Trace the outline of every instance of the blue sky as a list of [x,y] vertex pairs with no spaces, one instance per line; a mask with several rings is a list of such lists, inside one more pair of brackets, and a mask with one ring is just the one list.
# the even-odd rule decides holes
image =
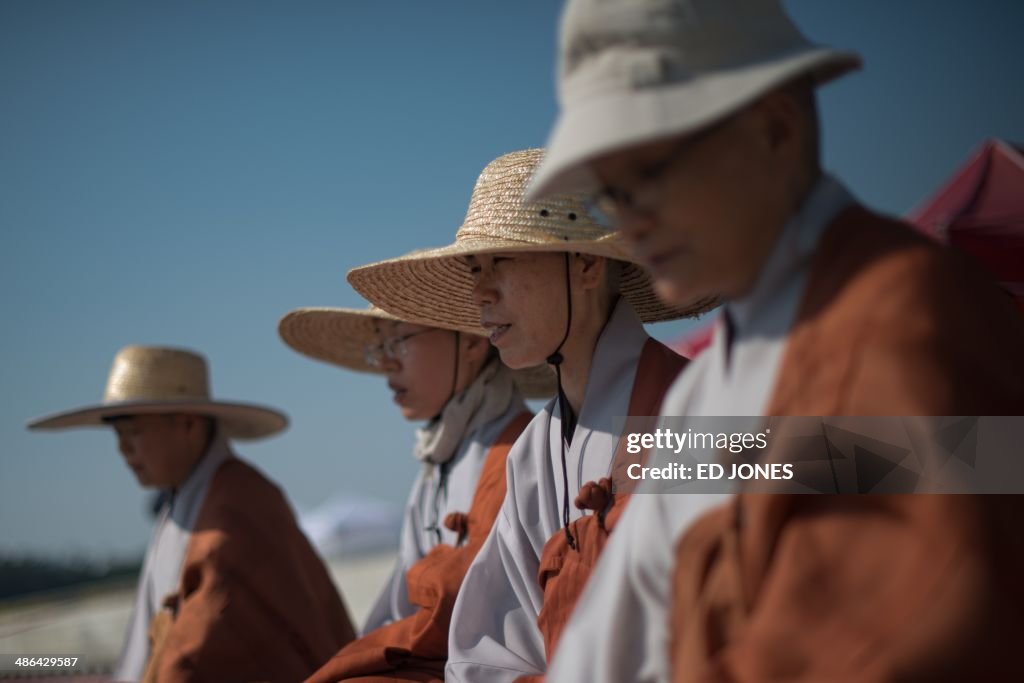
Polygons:
[[[26,419],[99,400],[113,354],[128,343],[174,344],[202,350],[211,361],[215,395],[272,404],[290,412],[293,427],[279,438],[238,448],[282,484],[298,507],[310,507],[338,491],[401,502],[416,471],[410,455],[411,430],[394,409],[382,381],[321,365],[292,353],[276,336],[276,321],[289,309],[305,305],[362,305],[343,279],[349,267],[451,239],[463,216],[473,183],[484,164],[503,152],[543,144],[556,111],[553,80],[559,3],[544,0],[514,2],[207,2],[147,3],[7,0],[0,5],[0,291],[4,322],[0,345],[0,550],[94,554],[141,552],[149,535],[140,493],[105,430],[39,434],[25,432]],[[785,5],[812,39],[863,53],[866,69],[821,91],[825,162],[866,204],[901,214],[923,199],[987,136],[1024,141],[1023,4],[1015,2],[858,2],[791,0]],[[657,336],[672,337],[682,325],[652,327]]]

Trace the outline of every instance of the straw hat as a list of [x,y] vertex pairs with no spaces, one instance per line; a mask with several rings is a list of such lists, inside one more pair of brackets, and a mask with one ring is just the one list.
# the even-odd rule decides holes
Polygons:
[[530,199],[566,192],[591,192],[599,186],[586,163],[602,154],[661,138],[695,131],[738,111],[764,94],[798,76],[809,75],[819,85],[859,67],[862,59],[855,53],[835,50],[809,42],[785,13],[778,0],[568,0],[561,23],[558,93],[561,111],[548,143],[549,154],[529,190]]
[[473,281],[464,256],[500,252],[575,252],[596,255],[623,262],[619,290],[633,306],[642,322],[653,322],[700,314],[713,306],[715,300],[703,299],[683,307],[669,306],[660,301],[653,291],[649,275],[626,248],[619,236],[596,223],[590,216],[579,197],[557,196],[530,205],[523,202],[524,189],[545,154],[540,148],[503,154],[484,169],[476,183],[465,220],[451,245],[434,249],[420,250],[406,255],[353,269],[347,279],[359,293],[379,307],[412,322],[482,334],[479,309],[472,299]]
[[369,365],[365,357],[365,348],[380,342],[376,324],[381,321],[402,322],[399,318],[371,305],[365,309],[321,307],[305,307],[292,310],[283,316],[278,324],[278,332],[283,341],[294,350],[308,357],[354,371],[381,374],[381,368]]
[[[380,321],[402,322],[402,319],[371,305],[365,309],[318,307],[299,308],[289,312],[279,321],[278,330],[283,341],[294,350],[308,357],[344,368],[361,372],[383,374],[383,369],[367,364],[365,357],[365,348],[380,342],[376,324]],[[550,398],[555,392],[555,378],[549,367],[543,366],[511,371],[514,380],[523,396],[527,398]]]
[[210,396],[206,358],[197,353],[182,349],[147,346],[126,346],[115,357],[101,404],[47,416],[30,422],[27,428],[35,430],[47,430],[104,425],[104,418],[145,414],[190,413],[215,418],[227,437],[242,440],[263,438],[282,431],[289,421],[284,414],[271,408],[245,403],[215,401]]

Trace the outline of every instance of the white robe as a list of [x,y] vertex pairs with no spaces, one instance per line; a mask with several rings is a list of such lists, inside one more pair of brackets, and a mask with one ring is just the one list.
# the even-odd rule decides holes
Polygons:
[[[615,529],[561,637],[548,679],[558,683],[626,683],[632,681],[669,681],[670,675],[668,659],[670,586],[677,544],[684,531],[705,512],[730,500],[729,493],[652,494],[634,495]],[[743,300],[726,304],[734,338],[728,347],[725,317],[719,319],[710,347],[685,369],[664,399],[662,416],[760,416],[767,408],[790,329],[805,288],[810,261],[820,237],[832,220],[854,200],[843,186],[829,176],[823,176],[799,212],[790,218],[751,294]],[[674,458],[655,452],[653,466],[664,465]],[[672,422],[676,431],[683,429],[679,422]]]
[[[543,598],[537,577],[542,550],[553,534],[562,533],[563,486],[560,415],[554,400],[532,420],[509,453],[506,469],[507,494],[495,525],[467,573],[453,611],[449,642],[449,658],[445,678],[449,681],[511,681],[521,675],[542,673],[547,668],[543,640],[537,621]],[[630,304],[621,299],[597,342],[578,423],[566,453],[571,520],[582,516],[572,503],[583,484],[609,475],[617,439],[613,418],[627,415],[637,366],[648,337]]]
[[113,675],[116,681],[137,681],[141,679],[149,654],[148,630],[152,618],[161,610],[164,597],[178,590],[182,566],[193,528],[214,475],[224,462],[234,457],[225,438],[218,433],[208,451],[182,485],[162,507],[148,547],[137,587],[136,598],[128,625],[125,642]]
[[456,545],[459,537],[444,526],[445,517],[452,512],[468,512],[476,489],[476,485],[485,459],[494,442],[515,417],[529,409],[517,391],[508,408],[499,418],[479,427],[463,439],[448,466],[448,473],[444,488],[440,487],[440,467],[422,468],[415,481],[406,504],[400,538],[399,555],[393,570],[364,624],[363,633],[368,633],[386,624],[415,614],[420,609],[409,601],[406,579],[409,568],[440,543]]

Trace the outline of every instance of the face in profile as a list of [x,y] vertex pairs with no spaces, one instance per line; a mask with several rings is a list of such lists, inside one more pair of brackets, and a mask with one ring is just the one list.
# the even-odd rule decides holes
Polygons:
[[[381,368],[386,374],[389,388],[404,418],[408,420],[424,420],[433,418],[440,413],[452,392],[455,367],[456,333],[451,331],[404,322],[382,321],[377,326],[380,343],[377,352]],[[460,348],[460,366],[467,357]],[[461,386],[466,383],[462,376]],[[460,339],[460,343],[465,344],[465,340]],[[462,338],[468,335],[458,335]]]
[[115,418],[111,423],[116,434],[120,453],[142,487],[168,489],[178,487],[187,477],[203,450],[197,450],[196,444],[202,445],[202,438],[197,436],[197,430],[206,430],[206,419],[197,416],[184,415],[148,414]]
[[568,311],[566,291],[565,254],[556,252],[515,252],[478,255],[466,259],[474,281],[473,297],[480,310],[481,324],[488,333],[490,341],[498,350],[504,363],[512,369],[523,369],[544,363],[549,355],[554,352],[565,333]]

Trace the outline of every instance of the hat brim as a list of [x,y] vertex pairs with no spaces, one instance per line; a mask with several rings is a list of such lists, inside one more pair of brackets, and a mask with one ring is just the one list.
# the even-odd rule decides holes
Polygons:
[[536,201],[554,194],[595,192],[601,186],[588,166],[589,162],[605,154],[665,137],[685,134],[699,130],[737,111],[772,89],[802,74],[811,74],[818,86],[861,66],[861,57],[855,53],[814,46],[810,46],[751,66],[709,73],[677,84],[597,95],[581,99],[563,109],[549,138],[548,152],[527,189],[526,201]]
[[[379,342],[375,323],[382,321],[404,321],[441,327],[396,316],[383,311],[322,307],[307,307],[293,310],[282,318],[278,326],[279,334],[288,346],[307,357],[347,369],[367,373],[384,374],[380,368],[368,364],[365,359],[365,347]],[[513,379],[522,395],[530,399],[544,399],[554,395],[556,388],[555,376],[546,365],[512,371]],[[487,336],[481,328],[476,331],[460,330],[480,336]]]
[[55,430],[72,428],[105,426],[105,420],[113,417],[152,414],[196,414],[215,418],[226,436],[238,440],[254,440],[268,437],[284,430],[289,423],[286,414],[271,408],[254,404],[231,402],[182,400],[176,401],[107,403],[58,413],[31,421],[27,426],[30,430]]
[[322,307],[303,307],[289,312],[278,322],[278,332],[284,342],[295,351],[310,358],[358,372],[382,374],[382,369],[368,364],[365,357],[365,348],[378,342],[377,323],[385,321],[400,321],[397,317],[384,312],[361,309]]
[[617,260],[623,263],[619,287],[621,293],[632,305],[641,321],[647,323],[698,315],[718,304],[715,299],[705,299],[684,307],[673,307],[662,302],[654,292],[649,274],[625,252],[617,235],[610,233],[607,237],[596,240],[578,241],[552,241],[545,243],[527,243],[495,237],[465,239],[445,247],[417,251],[407,255],[356,268],[348,272],[348,281],[362,295],[380,308],[411,322],[486,335],[480,324],[480,311],[472,297],[474,282],[464,257],[491,253],[562,252],[585,253]]

